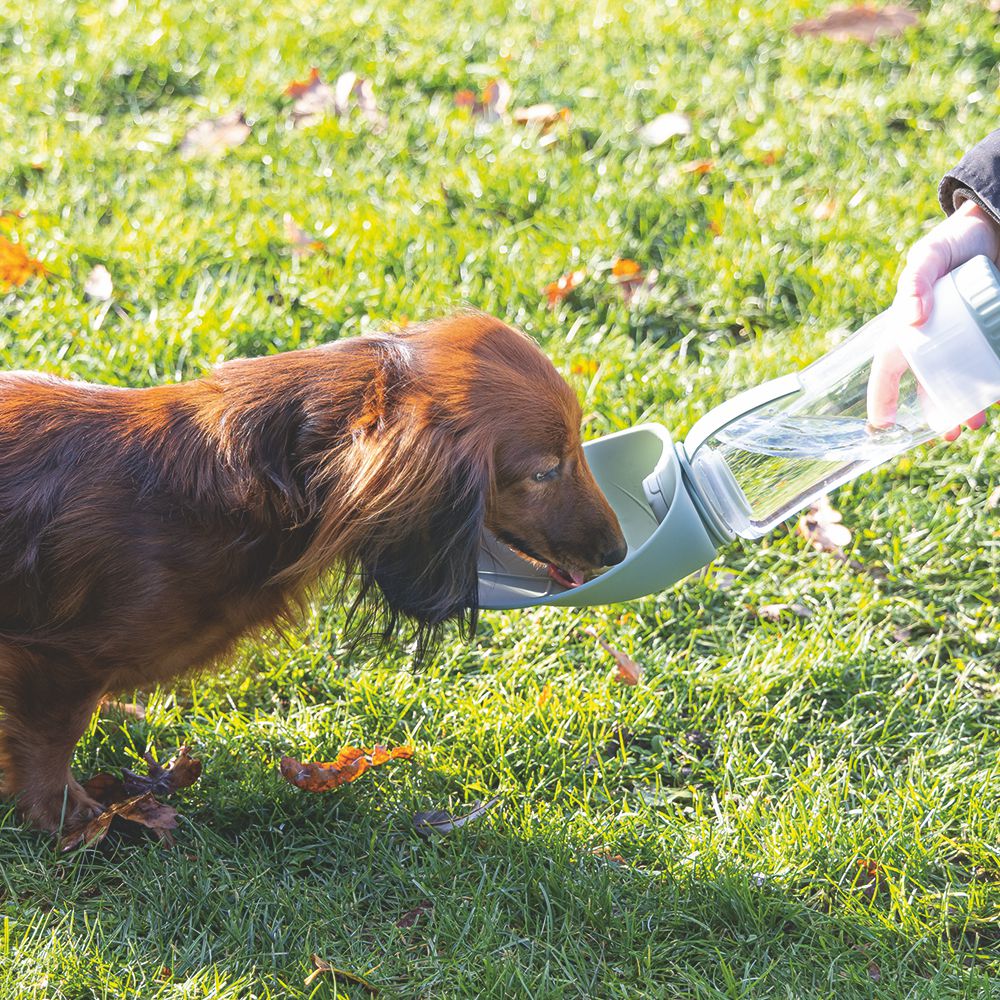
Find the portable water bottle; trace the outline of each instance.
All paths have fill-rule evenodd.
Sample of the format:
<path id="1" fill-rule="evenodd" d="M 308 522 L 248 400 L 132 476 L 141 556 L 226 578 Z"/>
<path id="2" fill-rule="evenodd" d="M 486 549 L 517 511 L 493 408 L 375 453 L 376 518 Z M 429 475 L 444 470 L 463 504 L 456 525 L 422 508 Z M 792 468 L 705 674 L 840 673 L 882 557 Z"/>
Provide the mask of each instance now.
<path id="1" fill-rule="evenodd" d="M 760 536 L 825 493 L 920 443 L 930 440 L 1000 400 L 1000 273 L 989 259 L 981 255 L 944 276 L 935 284 L 933 313 L 919 329 L 906 324 L 891 306 L 810 366 L 746 390 L 711 410 L 695 424 L 682 445 L 674 445 L 666 428 L 656 424 L 643 425 L 587 443 L 585 451 L 594 476 L 618 516 L 629 547 L 626 560 L 577 588 L 563 588 L 544 571 L 490 538 L 479 562 L 480 604 L 488 609 L 548 604 L 575 606 L 617 603 L 661 590 L 712 561 L 718 548 L 738 535 L 752 539 Z M 889 418 L 873 419 L 868 400 L 873 369 L 906 366 Z"/>

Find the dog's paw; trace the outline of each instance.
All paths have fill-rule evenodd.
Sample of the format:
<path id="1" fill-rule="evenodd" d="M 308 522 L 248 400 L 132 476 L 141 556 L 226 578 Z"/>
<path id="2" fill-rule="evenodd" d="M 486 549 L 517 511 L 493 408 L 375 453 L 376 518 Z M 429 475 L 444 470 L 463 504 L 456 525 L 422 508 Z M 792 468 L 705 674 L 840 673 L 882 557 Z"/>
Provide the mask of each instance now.
<path id="1" fill-rule="evenodd" d="M 82 826 L 105 810 L 104 806 L 89 796 L 78 782 L 71 778 L 66 784 L 57 790 L 33 791 L 23 790 L 18 796 L 19 811 L 26 822 L 39 829 L 48 832 L 57 832 L 60 828 L 69 829 Z"/>

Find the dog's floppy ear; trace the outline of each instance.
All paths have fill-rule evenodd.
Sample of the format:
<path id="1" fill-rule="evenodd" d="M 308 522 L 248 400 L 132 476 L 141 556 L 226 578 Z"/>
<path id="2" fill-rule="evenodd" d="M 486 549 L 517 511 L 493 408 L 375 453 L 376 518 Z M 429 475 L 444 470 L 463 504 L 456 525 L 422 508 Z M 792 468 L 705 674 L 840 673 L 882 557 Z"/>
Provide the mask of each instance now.
<path id="1" fill-rule="evenodd" d="M 456 620 L 466 635 L 474 631 L 478 615 L 478 582 L 477 567 L 491 477 L 489 469 L 471 459 L 438 463 L 432 451 L 424 456 L 439 467 L 423 470 L 425 503 L 411 504 L 402 497 L 400 506 L 407 509 L 405 520 L 393 518 L 395 530 L 374 533 L 372 543 L 359 553 L 360 593 L 352 611 L 352 630 L 374 631 L 381 642 L 389 641 L 403 620 L 413 622 L 418 658 L 435 639 L 443 622 Z"/>

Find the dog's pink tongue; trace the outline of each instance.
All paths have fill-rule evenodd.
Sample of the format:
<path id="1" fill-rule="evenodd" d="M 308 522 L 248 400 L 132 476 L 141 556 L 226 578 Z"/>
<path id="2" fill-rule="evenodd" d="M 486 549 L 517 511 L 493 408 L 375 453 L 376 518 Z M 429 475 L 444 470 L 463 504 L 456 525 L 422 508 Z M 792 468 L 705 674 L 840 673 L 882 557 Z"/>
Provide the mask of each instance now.
<path id="1" fill-rule="evenodd" d="M 585 582 L 585 575 L 579 571 L 567 571 L 550 563 L 547 567 L 548 575 L 554 580 L 561 585 L 570 588 L 578 587 Z"/>

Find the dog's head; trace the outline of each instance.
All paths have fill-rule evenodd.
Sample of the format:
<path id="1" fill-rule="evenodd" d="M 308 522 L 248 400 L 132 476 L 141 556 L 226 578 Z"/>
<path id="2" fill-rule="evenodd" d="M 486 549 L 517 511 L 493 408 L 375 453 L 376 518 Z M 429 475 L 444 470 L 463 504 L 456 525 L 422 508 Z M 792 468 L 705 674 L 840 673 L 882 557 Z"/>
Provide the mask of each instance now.
<path id="1" fill-rule="evenodd" d="M 350 446 L 339 450 L 324 531 L 331 552 L 347 534 L 352 538 L 346 558 L 360 570 L 362 612 L 357 624 L 388 639 L 403 617 L 416 623 L 418 640 L 425 644 L 439 624 L 453 618 L 472 626 L 478 606 L 478 556 L 487 529 L 516 551 L 548 567 L 554 578 L 571 587 L 591 572 L 623 560 L 627 546 L 616 517 L 593 478 L 581 446 L 581 410 L 573 391 L 530 339 L 488 315 L 469 313 L 409 328 L 392 337 L 373 337 L 359 342 L 375 362 L 364 377 L 361 408 L 350 417 Z"/>

